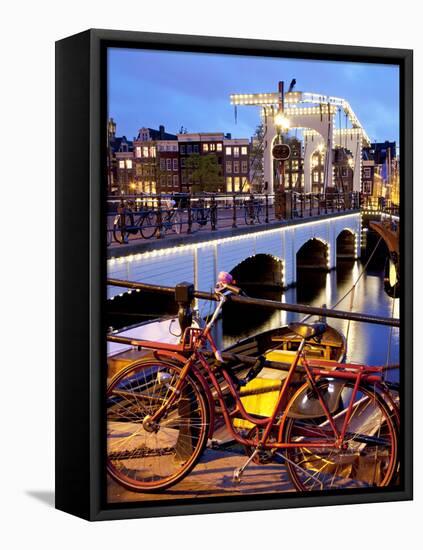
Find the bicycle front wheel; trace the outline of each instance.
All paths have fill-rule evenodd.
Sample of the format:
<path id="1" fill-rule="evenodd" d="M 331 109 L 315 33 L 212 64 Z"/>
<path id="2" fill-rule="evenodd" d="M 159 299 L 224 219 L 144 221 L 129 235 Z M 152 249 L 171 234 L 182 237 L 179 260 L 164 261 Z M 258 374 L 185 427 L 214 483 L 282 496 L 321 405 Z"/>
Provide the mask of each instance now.
<path id="1" fill-rule="evenodd" d="M 287 458 L 286 465 L 292 481 L 298 491 L 309 491 L 356 488 L 381 487 L 390 485 L 395 474 L 398 454 L 398 437 L 391 411 L 385 402 L 373 388 L 361 386 L 353 399 L 353 382 L 346 382 L 342 389 L 337 410 L 332 417 L 338 431 L 342 428 L 350 403 L 352 408 L 343 444 L 340 448 L 312 446 L 326 440 L 328 444 L 335 440 L 334 433 L 326 417 L 309 418 L 301 416 L 295 408 L 295 397 L 291 402 L 284 428 L 282 439 L 284 443 L 294 444 L 299 446 L 284 449 L 283 453 Z"/>
<path id="2" fill-rule="evenodd" d="M 169 399 L 180 376 L 181 367 L 175 364 L 147 359 L 128 366 L 115 376 L 109 386 L 107 394 L 107 466 L 109 474 L 119 483 L 129 490 L 143 492 L 163 490 L 177 483 L 189 473 L 198 461 L 206 445 L 209 426 L 209 411 L 206 398 L 200 383 L 190 375 L 186 377 L 178 397 L 166 412 L 154 430 L 144 428 L 143 422 L 147 415 L 151 416 Z"/>
<path id="3" fill-rule="evenodd" d="M 152 237 L 156 234 L 157 230 L 157 219 L 155 213 L 151 212 L 143 215 L 140 224 L 140 234 L 144 239 L 148 239 Z"/>

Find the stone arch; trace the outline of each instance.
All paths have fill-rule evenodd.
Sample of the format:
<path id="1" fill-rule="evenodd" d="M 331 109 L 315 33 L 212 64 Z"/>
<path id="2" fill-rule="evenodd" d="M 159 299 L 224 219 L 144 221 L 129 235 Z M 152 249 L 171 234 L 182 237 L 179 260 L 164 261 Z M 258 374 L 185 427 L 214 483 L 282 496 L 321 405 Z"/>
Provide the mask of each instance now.
<path id="1" fill-rule="evenodd" d="M 355 232 L 350 228 L 343 228 L 338 234 L 336 238 L 336 255 L 337 259 L 355 259 L 357 256 L 357 236 Z"/>
<path id="2" fill-rule="evenodd" d="M 330 267 L 329 258 L 329 244 L 324 240 L 318 237 L 313 237 L 313 238 L 306 240 L 302 245 L 297 248 L 296 255 L 296 261 L 297 273 L 299 269 L 311 269 L 323 271 L 328 271 Z"/>
<path id="3" fill-rule="evenodd" d="M 271 254 L 259 253 L 245 259 L 236 265 L 230 272 L 240 287 L 247 287 L 253 289 L 256 287 L 271 289 L 284 288 L 284 264 L 282 260 Z"/>

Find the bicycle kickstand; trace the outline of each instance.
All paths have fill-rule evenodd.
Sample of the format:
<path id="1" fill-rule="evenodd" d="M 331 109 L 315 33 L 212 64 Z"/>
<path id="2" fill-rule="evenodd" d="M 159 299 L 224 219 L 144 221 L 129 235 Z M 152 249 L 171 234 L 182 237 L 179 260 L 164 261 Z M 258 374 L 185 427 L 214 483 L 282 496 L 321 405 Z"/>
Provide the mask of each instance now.
<path id="1" fill-rule="evenodd" d="M 233 475 L 233 482 L 238 484 L 241 483 L 241 478 L 245 470 L 256 455 L 259 451 L 257 447 L 241 467 L 235 469 Z"/>

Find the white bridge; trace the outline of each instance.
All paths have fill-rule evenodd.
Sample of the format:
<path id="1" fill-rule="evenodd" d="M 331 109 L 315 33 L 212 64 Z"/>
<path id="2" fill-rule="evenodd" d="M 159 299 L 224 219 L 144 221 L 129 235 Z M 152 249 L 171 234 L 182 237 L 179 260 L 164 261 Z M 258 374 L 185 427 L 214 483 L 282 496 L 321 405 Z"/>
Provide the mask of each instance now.
<path id="1" fill-rule="evenodd" d="M 239 283 L 246 281 L 287 287 L 296 283 L 297 266 L 328 270 L 336 268 L 337 257 L 357 258 L 360 254 L 361 217 L 360 212 L 354 212 L 294 223 L 275 228 L 267 228 L 260 231 L 219 238 L 217 234 L 215 239 L 178 246 L 172 245 L 155 250 L 125 255 L 107 260 L 108 277 L 139 282 L 172 286 L 182 281 L 193 282 L 197 289 L 207 291 L 213 289 L 219 271 L 233 272 Z M 108 299 L 122 294 L 122 288 L 108 286 Z"/>

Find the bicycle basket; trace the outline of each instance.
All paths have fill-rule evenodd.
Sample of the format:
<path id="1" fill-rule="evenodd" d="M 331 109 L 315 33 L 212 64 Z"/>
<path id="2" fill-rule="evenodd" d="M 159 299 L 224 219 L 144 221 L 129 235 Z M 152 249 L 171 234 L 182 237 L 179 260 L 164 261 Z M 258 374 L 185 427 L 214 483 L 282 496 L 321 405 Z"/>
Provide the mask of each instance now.
<path id="1" fill-rule="evenodd" d="M 289 418 L 317 418 L 325 416 L 324 410 L 317 394 L 312 388 L 307 385 L 297 396 L 291 406 L 287 415 Z M 333 379 L 325 379 L 316 383 L 321 397 L 330 413 L 333 414 L 338 408 L 342 393 L 345 383 L 341 381 Z"/>

